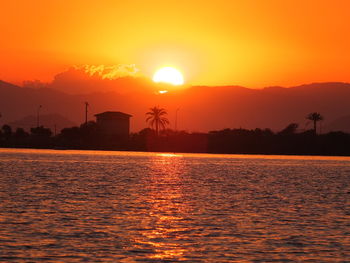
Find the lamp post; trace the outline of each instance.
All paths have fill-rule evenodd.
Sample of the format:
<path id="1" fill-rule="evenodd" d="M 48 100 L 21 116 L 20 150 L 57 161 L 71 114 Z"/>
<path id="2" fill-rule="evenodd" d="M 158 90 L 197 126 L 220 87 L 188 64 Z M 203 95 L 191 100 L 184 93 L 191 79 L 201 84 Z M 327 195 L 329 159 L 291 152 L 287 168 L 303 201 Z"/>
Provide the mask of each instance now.
<path id="1" fill-rule="evenodd" d="M 42 107 L 42 105 L 39 105 L 37 111 L 37 129 L 39 126 L 39 120 L 40 114 L 40 110 Z"/>

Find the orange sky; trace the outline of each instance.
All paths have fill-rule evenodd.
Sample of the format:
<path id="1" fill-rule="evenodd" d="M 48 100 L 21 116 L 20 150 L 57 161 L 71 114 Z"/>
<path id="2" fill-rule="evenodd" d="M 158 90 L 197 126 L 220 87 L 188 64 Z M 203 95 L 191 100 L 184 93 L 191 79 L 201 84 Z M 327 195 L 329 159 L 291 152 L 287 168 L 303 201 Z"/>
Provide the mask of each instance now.
<path id="1" fill-rule="evenodd" d="M 151 76 L 156 69 L 163 65 L 173 65 L 183 72 L 188 83 L 209 85 L 230 84 L 258 87 L 273 85 L 283 85 L 287 86 L 318 81 L 343 81 L 350 82 L 350 21 L 349 17 L 350 1 L 346 0 L 295 0 L 291 1 L 271 0 L 225 0 L 206 1 L 200 0 L 136 0 L 130 1 L 102 0 L 98 1 L 82 0 L 63 1 L 59 0 L 14 0 L 1 2 L 0 38 L 0 79 L 16 82 L 35 79 L 50 81 L 55 74 L 63 71 L 72 65 L 90 64 L 94 65 L 135 64 L 145 76 Z"/>

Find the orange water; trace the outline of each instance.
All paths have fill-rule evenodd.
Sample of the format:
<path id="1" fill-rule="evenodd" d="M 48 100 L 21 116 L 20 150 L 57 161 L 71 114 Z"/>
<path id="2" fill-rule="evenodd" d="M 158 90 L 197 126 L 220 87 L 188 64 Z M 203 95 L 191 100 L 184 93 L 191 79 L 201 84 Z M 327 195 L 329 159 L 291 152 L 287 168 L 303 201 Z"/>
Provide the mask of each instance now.
<path id="1" fill-rule="evenodd" d="M 196 262 L 345 262 L 349 260 L 350 234 L 350 158 L 326 157 L 231 155 L 219 155 L 121 152 L 0 149 L 0 262 L 35 262 L 39 261 L 62 262 L 173 262 L 181 261 Z"/>

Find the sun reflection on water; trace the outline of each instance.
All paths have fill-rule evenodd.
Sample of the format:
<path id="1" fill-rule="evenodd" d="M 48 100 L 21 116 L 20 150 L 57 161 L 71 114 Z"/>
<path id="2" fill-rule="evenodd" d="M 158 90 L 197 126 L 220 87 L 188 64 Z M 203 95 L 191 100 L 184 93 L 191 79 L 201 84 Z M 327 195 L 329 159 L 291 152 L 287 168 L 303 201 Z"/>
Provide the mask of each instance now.
<path id="1" fill-rule="evenodd" d="M 184 216 L 189 210 L 183 199 L 183 185 L 181 175 L 184 174 L 185 168 L 182 158 L 176 158 L 182 156 L 177 154 L 163 153 L 151 158 L 150 164 L 151 168 L 148 177 L 149 181 L 147 186 L 149 190 L 147 198 L 150 204 L 150 209 L 147 216 L 142 220 L 141 233 L 135 242 L 151 248 L 155 252 L 148 256 L 151 259 L 169 260 L 176 258 L 177 260 L 181 259 L 184 254 L 188 249 L 181 244 L 181 233 L 190 229 L 183 223 L 185 220 Z"/>
<path id="2" fill-rule="evenodd" d="M 163 157 L 183 157 L 183 156 L 182 154 L 170 153 L 157 153 L 156 156 Z"/>

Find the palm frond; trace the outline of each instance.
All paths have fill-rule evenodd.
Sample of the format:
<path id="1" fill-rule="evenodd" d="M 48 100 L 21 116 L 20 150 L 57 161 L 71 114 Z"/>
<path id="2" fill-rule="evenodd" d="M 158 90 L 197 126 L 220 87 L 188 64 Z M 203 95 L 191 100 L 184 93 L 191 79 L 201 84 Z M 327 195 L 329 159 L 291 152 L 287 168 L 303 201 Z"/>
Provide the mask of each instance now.
<path id="1" fill-rule="evenodd" d="M 150 116 L 146 118 L 146 122 L 147 122 L 152 119 L 154 119 L 154 117 L 152 116 Z"/>
<path id="2" fill-rule="evenodd" d="M 165 129 L 166 125 L 170 124 L 169 123 L 169 121 L 165 116 L 167 115 L 167 111 L 163 108 L 158 107 L 160 106 L 156 106 L 149 109 L 151 111 L 148 111 L 145 115 L 147 116 L 146 121 L 147 122 L 148 122 L 151 127 L 156 127 L 157 130 L 159 126 L 161 129 Z"/>

